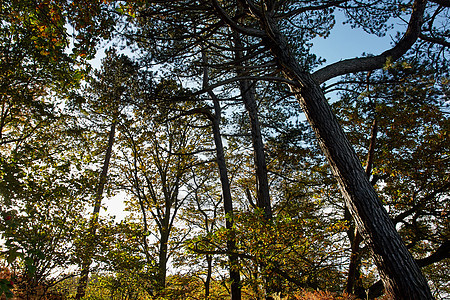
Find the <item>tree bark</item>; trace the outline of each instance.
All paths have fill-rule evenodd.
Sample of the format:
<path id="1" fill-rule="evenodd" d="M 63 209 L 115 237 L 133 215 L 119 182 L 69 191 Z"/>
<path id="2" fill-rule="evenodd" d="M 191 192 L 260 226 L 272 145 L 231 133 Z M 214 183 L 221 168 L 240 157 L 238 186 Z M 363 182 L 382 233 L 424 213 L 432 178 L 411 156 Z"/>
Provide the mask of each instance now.
<path id="1" fill-rule="evenodd" d="M 377 196 L 366 175 L 356 154 L 344 134 L 330 108 L 319 86 L 306 78 L 301 79 L 308 84 L 302 88 L 297 86 L 292 88 L 317 136 L 320 145 L 326 156 L 337 179 L 349 210 L 355 220 L 358 230 L 369 246 L 372 252 L 388 294 L 396 299 L 433 299 L 426 281 L 417 265 L 403 243 L 386 211 Z"/>
<path id="2" fill-rule="evenodd" d="M 351 244 L 351 253 L 349 266 L 348 271 L 346 289 L 347 294 L 356 294 L 359 287 L 360 267 L 361 263 L 360 244 L 362 240 L 360 235 L 353 224 L 350 227 L 349 231 L 353 231 L 350 238 Z M 345 212 L 349 214 L 348 210 Z"/>
<path id="3" fill-rule="evenodd" d="M 210 291 L 210 285 L 212 277 L 212 255 L 207 254 L 206 256 L 207 266 L 207 274 L 206 279 L 204 284 L 205 288 L 205 300 L 207 300 L 209 299 Z"/>
<path id="4" fill-rule="evenodd" d="M 371 250 L 388 295 L 396 299 L 433 299 L 427 283 L 420 270 L 398 234 L 392 222 L 370 183 L 355 152 L 345 135 L 318 84 L 314 82 L 310 75 L 300 71 L 296 63 L 292 62 L 285 48 L 275 49 L 276 56 L 280 61 L 287 78 L 298 83 L 290 87 L 294 93 L 315 133 L 319 143 L 328 160 L 339 185 L 347 206 L 357 225 L 358 230 Z"/>
<path id="5" fill-rule="evenodd" d="M 347 206 L 355 221 L 359 232 L 372 252 L 373 257 L 385 286 L 387 295 L 395 299 L 433 299 L 431 292 L 425 279 L 416 263 L 404 244 L 382 204 L 378 198 L 354 150 L 344 133 L 336 117 L 326 99 L 319 85 L 309 73 L 303 71 L 289 48 L 287 41 L 270 18 L 266 18 L 263 25 L 267 28 L 269 38 L 264 39 L 266 46 L 271 50 L 286 78 L 292 81 L 290 87 L 301 106 L 331 167 L 333 173 L 338 182 Z"/>

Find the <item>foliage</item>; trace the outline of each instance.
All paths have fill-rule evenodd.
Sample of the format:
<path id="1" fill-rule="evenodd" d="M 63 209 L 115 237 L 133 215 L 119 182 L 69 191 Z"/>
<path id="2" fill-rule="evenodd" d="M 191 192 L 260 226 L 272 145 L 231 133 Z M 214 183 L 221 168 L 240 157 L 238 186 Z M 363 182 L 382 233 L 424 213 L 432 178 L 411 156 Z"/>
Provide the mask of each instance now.
<path id="1" fill-rule="evenodd" d="M 448 157 L 449 145 L 448 133 L 449 120 L 446 112 L 447 106 L 445 99 L 445 85 L 446 77 L 422 64 L 414 61 L 404 61 L 393 65 L 382 72 L 368 75 L 366 79 L 359 78 L 361 84 L 352 86 L 359 89 L 359 97 L 353 93 L 344 93 L 342 100 L 334 104 L 348 131 L 349 135 L 359 151 L 361 157 L 367 155 L 371 129 L 374 119 L 377 120 L 377 139 L 374 153 L 372 179 L 407 246 L 417 259 L 429 256 L 449 240 L 448 225 L 445 212 L 448 208 Z M 431 281 L 442 282 L 448 281 L 447 275 L 430 273 L 425 270 Z M 445 265 L 445 256 L 437 260 L 439 264 Z"/>
<path id="2" fill-rule="evenodd" d="M 380 37 L 391 32 L 394 21 L 403 22 L 416 9 L 410 1 L 234 1 L 210 0 L 144 1 L 80 0 L 10 1 L 0 3 L 0 233 L 3 241 L 1 258 L 5 265 L 0 272 L 0 292 L 12 296 L 45 298 L 75 296 L 75 265 L 90 262 L 94 267 L 84 299 L 228 299 L 232 285 L 226 271 L 238 271 L 243 300 L 271 296 L 292 299 L 356 299 L 339 293 L 345 289 L 348 264 L 355 256 L 360 260 L 361 286 L 368 289 L 378 279 L 369 251 L 371 241 L 359 242 L 326 158 L 331 156 L 317 147 L 326 137 L 315 127 L 309 130 L 299 110 L 310 113 L 302 100 L 305 90 L 321 81 L 324 61 L 313 53 L 314 38 L 330 36 L 338 15 L 343 15 L 347 23 Z M 413 38 L 394 37 L 398 45 L 416 38 L 422 40 L 395 57 L 389 56 L 383 69 L 361 67 L 372 55 L 357 59 L 361 69 L 333 84 L 321 86 L 324 91 L 340 88 L 343 92 L 333 99 L 333 108 L 379 196 L 399 232 L 430 283 L 435 297 L 448 295 L 449 192 L 448 43 L 448 7 L 440 1 L 429 1 L 425 9 L 422 31 Z M 234 209 L 225 216 L 218 173 L 211 124 L 219 118 Z M 273 217 L 267 218 L 256 204 L 260 194 L 254 143 L 254 134 L 260 134 L 267 167 Z M 89 220 L 84 213 L 92 204 L 100 212 L 101 201 L 117 192 L 126 192 L 128 217 L 116 222 L 99 216 L 98 212 Z M 101 41 L 111 42 L 100 69 L 89 73 L 88 63 Z M 109 145 L 112 161 L 108 175 L 100 175 L 107 131 L 117 140 Z M 136 51 L 133 59 L 114 48 L 119 38 Z M 250 111 L 245 95 L 251 93 L 256 106 Z M 260 121 L 261 129 L 254 130 L 255 119 Z M 333 64 L 334 69 L 353 60 Z M 288 53 L 289 61 L 284 61 L 282 52 Z M 229 242 L 236 239 L 236 247 L 229 247 Z M 295 81 L 303 76 L 311 81 Z"/>
<path id="3" fill-rule="evenodd" d="M 58 140 L 57 129 L 58 123 L 54 122 L 54 135 L 51 139 L 42 131 L 39 139 L 29 140 L 22 147 L 18 146 L 13 153 L 12 158 L 4 158 L 2 179 L 5 183 L 1 201 L 2 206 L 1 211 L 3 220 L 0 224 L 2 238 L 4 239 L 4 257 L 8 264 L 22 277 L 21 282 L 28 286 L 24 291 L 28 291 L 40 285 L 52 281 L 49 276 L 59 272 L 73 262 L 71 255 L 74 238 L 81 220 L 84 202 L 83 197 L 88 190 L 83 184 L 89 184 L 89 178 L 82 173 L 76 174 L 69 174 L 71 169 L 74 168 L 72 159 L 76 157 L 74 152 L 67 156 L 58 151 L 68 150 L 66 142 L 70 142 L 69 135 L 63 135 L 66 141 Z"/>

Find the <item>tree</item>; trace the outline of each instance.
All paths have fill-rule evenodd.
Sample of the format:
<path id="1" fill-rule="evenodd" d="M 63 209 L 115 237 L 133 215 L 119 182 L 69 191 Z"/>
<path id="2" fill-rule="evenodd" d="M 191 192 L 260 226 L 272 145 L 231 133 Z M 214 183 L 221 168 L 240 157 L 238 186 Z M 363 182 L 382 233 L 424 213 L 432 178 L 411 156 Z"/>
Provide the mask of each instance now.
<path id="1" fill-rule="evenodd" d="M 185 97 L 189 94 L 172 80 L 163 80 L 154 87 L 151 101 L 142 104 L 143 110 L 135 109 L 132 124 L 123 135 L 121 143 L 123 161 L 120 166 L 120 170 L 124 175 L 121 179 L 123 187 L 132 193 L 132 197 L 130 204 L 130 209 L 138 214 L 142 221 L 144 230 L 148 234 L 143 237 L 144 251 L 148 261 L 152 252 L 156 253 L 158 258 L 156 262 L 157 267 L 155 292 L 163 294 L 166 284 L 168 262 L 173 252 L 177 249 L 184 239 L 184 234 L 181 229 L 177 229 L 178 212 L 184 203 L 190 192 L 186 189 L 187 183 L 190 179 L 190 169 L 200 162 L 195 149 L 203 144 L 202 132 L 186 124 L 183 118 L 173 117 L 174 113 L 185 110 L 184 104 L 171 103 L 178 97 Z M 154 237 L 153 246 L 149 245 Z"/>
<path id="2" fill-rule="evenodd" d="M 76 127 L 76 122 L 69 116 L 53 112 L 54 119 L 44 126 L 43 124 L 30 136 L 23 140 L 8 144 L 9 147 L 2 147 L 2 166 L 1 177 L 2 185 L 0 201 L 3 220 L 0 225 L 1 235 L 5 242 L 4 262 L 10 264 L 17 276 L 17 292 L 25 297 L 35 294 L 44 296 L 53 285 L 63 278 L 72 276 L 65 270 L 74 260 L 73 254 L 74 250 L 73 241 L 80 226 L 85 198 L 89 191 L 90 182 L 88 174 L 83 172 L 74 172 L 82 163 L 84 144 Z M 12 149 L 8 149 L 11 145 L 15 145 Z"/>
<path id="3" fill-rule="evenodd" d="M 222 197 L 217 178 L 212 177 L 210 173 L 216 173 L 217 165 L 213 160 L 210 162 L 206 162 L 192 169 L 192 178 L 189 184 L 189 188 L 192 192 L 186 204 L 183 209 L 182 218 L 185 224 L 189 227 L 189 231 L 193 233 L 193 237 L 187 241 L 187 251 L 182 255 L 178 257 L 176 264 L 183 268 L 187 265 L 187 260 L 189 260 L 189 268 L 188 275 L 192 277 L 198 276 L 202 279 L 204 286 L 204 300 L 213 297 L 212 286 L 214 279 L 214 274 L 215 260 L 213 252 L 217 250 L 213 241 L 211 240 L 215 232 L 219 230 L 225 219 L 220 213 L 222 205 Z M 200 257 L 204 259 L 206 266 L 198 261 Z M 205 248 L 207 253 L 201 253 Z"/>
<path id="4" fill-rule="evenodd" d="M 425 11 L 435 11 L 436 6 L 431 4 L 427 7 L 427 1 L 416 1 L 409 6 L 405 4 L 403 10 L 399 10 L 397 6 L 365 2 L 364 10 L 357 4 L 350 1 L 329 1 L 318 4 L 265 2 L 241 1 L 226 4 L 213 0 L 193 4 L 189 1 L 176 1 L 166 6 L 156 3 L 162 16 L 167 12 L 180 15 L 184 27 L 179 26 L 178 30 L 192 26 L 196 29 L 190 32 L 215 32 L 223 24 L 248 37 L 253 46 L 270 52 L 268 56 L 273 58 L 292 92 L 299 102 L 308 120 L 311 125 L 339 183 L 348 208 L 356 222 L 358 229 L 370 247 L 385 285 L 387 293 L 401 299 L 411 299 L 420 296 L 425 299 L 432 298 L 426 282 L 417 266 L 401 240 L 369 181 L 356 154 L 344 134 L 319 85 L 334 77 L 355 72 L 368 71 L 381 68 L 387 63 L 396 60 L 412 47 L 418 38 L 421 30 Z M 341 6 L 355 24 L 372 33 L 386 29 L 386 16 L 402 13 L 410 15 L 407 29 L 393 48 L 379 55 L 345 60 L 323 67 L 312 73 L 303 63 L 309 59 L 307 54 L 300 58 L 296 57 L 303 49 L 291 47 L 291 40 L 297 41 L 301 44 L 318 34 L 328 34 L 333 22 L 332 10 Z M 215 27 L 204 23 L 198 26 L 199 22 L 188 22 L 193 15 L 201 14 L 201 20 L 219 19 Z M 362 22 L 360 17 L 363 11 L 369 11 L 373 18 L 366 22 Z M 144 18 L 154 17 L 148 5 L 141 11 Z M 445 5 L 438 8 L 437 14 L 446 9 Z M 244 7 L 244 16 L 239 15 L 240 7 Z M 305 19 L 304 27 L 296 26 Z M 298 36 L 303 37 L 303 42 L 299 41 Z M 389 13 L 381 16 L 380 11 Z M 173 22 L 171 28 L 178 27 Z M 214 8 L 215 16 L 210 13 Z M 178 47 L 182 50 L 188 48 Z"/>
<path id="5" fill-rule="evenodd" d="M 53 1 L 49 2 L 13 1 L 2 3 L 2 47 L 8 60 L 2 60 L 2 112 L 0 121 L 2 153 L 2 200 L 13 209 L 13 199 L 25 204 L 18 214 L 22 216 L 35 211 L 35 205 L 43 196 L 58 202 L 57 191 L 46 180 L 52 180 L 64 191 L 71 181 L 60 177 L 63 168 L 67 174 L 81 176 L 86 163 L 77 159 L 81 154 L 71 147 L 45 146 L 46 141 L 57 142 L 70 134 L 71 128 L 53 140 L 43 129 L 59 118 L 50 103 L 67 92 L 65 80 L 75 85 L 82 77 L 73 68 L 76 57 L 92 57 L 94 45 L 103 38 L 109 37 L 119 15 L 132 24 L 122 31 L 144 55 L 146 69 L 156 64 L 163 73 L 155 88 L 153 80 L 129 80 L 130 86 L 114 87 L 123 75 L 112 62 L 110 75 L 96 86 L 92 103 L 97 113 L 82 121 L 96 125 L 95 131 L 108 131 L 112 141 L 118 130 L 123 148 L 123 173 L 116 169 L 114 175 L 134 196 L 132 206 L 142 215 L 142 225 L 122 236 L 134 236 L 143 249 L 136 260 L 152 264 L 152 251 L 147 233 L 152 229 L 148 216 L 153 214 L 156 226 L 158 270 L 155 274 L 161 294 L 165 285 L 168 254 L 183 237 L 168 246 L 181 205 L 196 189 L 188 190 L 194 177 L 184 170 L 204 161 L 204 137 L 202 130 L 188 137 L 193 128 L 204 129 L 205 116 L 212 125 L 225 211 L 225 225 L 214 236 L 224 249 L 202 253 L 228 255 L 232 298 L 241 298 L 241 287 L 262 274 L 276 274 L 274 285 L 291 283 L 337 289 L 343 285 L 338 271 L 343 267 L 327 260 L 340 255 L 331 241 L 341 246 L 347 228 L 353 254 L 361 253 L 358 232 L 371 252 L 385 286 L 386 296 L 398 299 L 431 299 L 431 292 L 419 268 L 437 262 L 442 265 L 448 251 L 445 217 L 436 212 L 446 211 L 448 183 L 447 145 L 440 141 L 447 136 L 447 120 L 437 99 L 449 93 L 445 85 L 435 94 L 437 84 L 418 75 L 432 70 L 448 82 L 447 1 L 403 0 L 393 2 L 340 0 L 306 1 L 198 0 L 142 1 L 128 3 L 109 1 Z M 311 52 L 312 38 L 329 35 L 339 11 L 354 26 L 379 36 L 391 31 L 390 23 L 409 19 L 392 48 L 379 55 L 367 55 L 326 65 Z M 339 104 L 344 111 L 332 110 L 324 95 L 329 79 L 355 73 L 352 88 L 361 96 L 344 98 Z M 293 112 L 288 119 L 299 116 L 298 107 L 303 110 L 317 140 L 305 139 L 289 126 L 273 129 L 266 125 L 272 117 L 279 121 L 285 116 L 275 111 L 278 104 Z M 229 149 L 241 142 L 253 146 L 254 156 L 248 148 L 232 157 L 226 153 L 223 143 L 224 129 L 246 127 L 254 139 L 227 139 Z M 79 193 L 91 192 L 97 212 L 100 206 L 109 160 L 105 159 L 102 177 L 95 171 L 98 189 L 80 188 Z M 226 109 L 231 104 L 247 110 L 251 118 L 238 124 Z M 339 185 L 348 213 L 346 216 L 329 176 L 325 157 Z M 68 23 L 73 24 L 76 47 L 71 56 L 66 52 Z M 391 67 L 405 56 L 420 57 L 421 68 L 410 62 L 399 69 Z M 254 186 L 257 205 L 265 210 L 265 218 L 259 219 L 259 210 L 245 211 L 252 204 L 250 186 Z M 271 199 L 264 160 L 270 153 Z M 199 282 L 174 275 L 171 280 L 198 286 Z M 330 284 L 309 278 L 318 274 L 338 281 Z M 416 118 L 412 121 L 402 115 L 391 117 L 397 107 Z M 389 85 L 371 82 L 370 78 L 401 82 Z M 432 273 L 433 282 L 438 286 L 445 275 Z M 65 161 L 71 156 L 74 161 L 63 166 L 51 160 Z M 351 258 L 352 270 L 357 271 L 358 260 Z M 348 290 L 353 290 L 352 275 L 349 271 Z M 241 164 L 251 176 L 239 175 Z M 66 210 L 63 200 L 53 211 Z M 271 140 L 282 131 L 283 142 Z M 321 156 L 313 146 L 316 142 L 323 151 Z M 346 128 L 347 135 L 340 126 L 338 114 Z M 413 163 L 420 167 L 415 173 L 410 170 Z M 151 93 L 140 92 L 151 84 Z M 28 149 L 40 149 L 37 157 Z M 369 123 L 360 120 L 367 115 L 371 118 Z M 105 140 L 94 138 L 92 142 L 100 144 Z M 79 179 L 84 185 L 92 177 Z M 383 206 L 389 207 L 393 222 Z M 315 228 L 309 217 L 321 225 Z M 316 238 L 323 238 L 322 242 L 310 243 Z M 235 158 L 236 166 L 230 164 L 230 157 Z M 104 101 L 118 96 L 120 101 Z M 40 256 L 29 252 L 34 261 Z M 297 101 L 297 106 L 291 106 L 289 100 Z M 405 79 L 414 82 L 414 86 L 406 84 Z M 182 85 L 193 87 L 190 93 Z M 42 169 L 42 178 L 34 172 Z M 10 231 L 10 245 L 15 245 Z M 23 242 L 23 249 L 33 247 Z M 68 198 L 78 200 L 79 194 Z M 361 161 L 366 160 L 365 170 Z"/>
<path id="6" fill-rule="evenodd" d="M 105 121 L 109 123 L 110 128 L 107 134 L 106 147 L 104 158 L 101 171 L 93 198 L 93 210 L 86 233 L 84 249 L 84 254 L 82 259 L 79 283 L 76 298 L 80 299 L 84 296 L 86 287 L 88 282 L 89 270 L 94 252 L 97 236 L 97 231 L 99 220 L 99 215 L 108 176 L 108 171 L 110 164 L 116 133 L 116 128 L 121 119 L 123 111 L 135 95 L 136 91 L 133 87 L 138 80 L 138 67 L 129 58 L 124 55 L 118 55 L 115 51 L 109 50 L 102 62 L 102 67 L 101 71 L 96 71 L 95 76 L 91 81 L 89 88 L 88 95 L 87 108 L 91 114 L 91 120 L 94 120 L 93 115 L 97 114 L 106 119 Z"/>
<path id="7" fill-rule="evenodd" d="M 344 88 L 349 91 L 353 89 L 354 93 L 344 92 L 342 99 L 334 106 L 359 154 L 373 150 L 372 168 L 369 176 L 382 198 L 384 205 L 388 207 L 390 215 L 407 245 L 421 268 L 428 264 L 439 263 L 446 257 L 441 250 L 445 248 L 448 241 L 447 230 L 442 218 L 448 202 L 445 195 L 448 191 L 448 181 L 446 173 L 448 168 L 445 152 L 448 147 L 448 140 L 442 137 L 449 120 L 445 113 L 445 104 L 444 99 L 445 89 L 442 84 L 448 79 L 438 70 L 428 65 L 423 65 L 419 58 L 412 58 L 392 65 L 384 70 L 368 75 L 366 79 L 360 77 L 348 78 L 343 81 L 353 81 Z M 370 137 L 371 126 L 373 118 L 377 121 L 376 141 L 371 150 L 367 141 Z M 438 282 L 447 279 L 434 278 Z M 427 274 L 429 279 L 433 278 L 433 274 Z"/>

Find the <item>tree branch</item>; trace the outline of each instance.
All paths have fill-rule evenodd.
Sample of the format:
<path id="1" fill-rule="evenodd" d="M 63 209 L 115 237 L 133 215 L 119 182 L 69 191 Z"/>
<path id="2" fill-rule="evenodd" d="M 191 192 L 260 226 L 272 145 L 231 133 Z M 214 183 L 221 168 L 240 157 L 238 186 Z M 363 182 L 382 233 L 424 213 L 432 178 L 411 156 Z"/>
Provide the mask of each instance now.
<path id="1" fill-rule="evenodd" d="M 450 49 L 450 42 L 446 41 L 444 38 L 440 38 L 432 37 L 425 35 L 422 33 L 420 33 L 419 36 L 420 39 L 424 41 L 430 42 L 432 43 L 441 45 L 445 47 L 449 47 Z"/>
<path id="2" fill-rule="evenodd" d="M 211 84 L 198 91 L 194 93 L 193 92 L 193 96 L 197 96 L 204 93 L 208 92 L 214 89 L 215 88 L 231 83 L 235 82 L 239 82 L 243 80 L 247 80 L 266 81 L 275 82 L 273 81 L 283 82 L 289 84 L 295 84 L 294 82 L 282 77 L 272 76 L 237 76 L 212 84 Z"/>
<path id="3" fill-rule="evenodd" d="M 263 31 L 252 28 L 244 27 L 235 22 L 220 5 L 217 0 L 211 0 L 211 2 L 214 8 L 219 15 L 219 17 L 223 20 L 232 28 L 238 32 L 239 32 L 246 35 L 262 38 L 266 36 L 265 32 Z"/>
<path id="4" fill-rule="evenodd" d="M 392 48 L 376 56 L 349 59 L 334 63 L 318 70 L 312 74 L 316 82 L 320 84 L 330 79 L 341 75 L 364 71 L 369 71 L 381 68 L 385 65 L 387 61 L 394 61 L 398 59 L 408 51 L 416 41 L 418 39 L 423 21 L 423 17 L 427 0 L 416 0 L 413 5 L 413 9 L 409 23 L 406 32 L 397 44 Z"/>
<path id="5" fill-rule="evenodd" d="M 420 267 L 424 267 L 429 265 L 440 261 L 446 258 L 450 258 L 450 240 L 446 240 L 441 246 L 437 248 L 435 252 L 427 257 L 421 259 L 417 259 L 416 261 L 419 266 Z"/>
<path id="6" fill-rule="evenodd" d="M 429 1 L 440 5 L 446 7 L 450 7 L 450 0 L 431 0 Z"/>
<path id="7" fill-rule="evenodd" d="M 303 7 L 293 10 L 284 14 L 276 15 L 275 18 L 285 18 L 290 17 L 309 11 L 320 10 L 328 8 L 339 5 L 346 2 L 349 2 L 349 0 L 336 0 L 338 1 L 333 1 L 320 5 L 315 6 Z"/>

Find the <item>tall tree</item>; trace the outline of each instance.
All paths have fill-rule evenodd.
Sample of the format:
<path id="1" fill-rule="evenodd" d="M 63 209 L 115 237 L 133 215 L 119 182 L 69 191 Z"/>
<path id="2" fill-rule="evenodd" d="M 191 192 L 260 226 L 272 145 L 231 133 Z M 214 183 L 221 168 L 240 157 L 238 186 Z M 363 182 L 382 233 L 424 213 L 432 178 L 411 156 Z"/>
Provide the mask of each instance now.
<path id="1" fill-rule="evenodd" d="M 104 192 L 108 176 L 108 170 L 110 165 L 115 138 L 117 125 L 121 121 L 120 117 L 124 108 L 129 105 L 134 91 L 133 87 L 136 83 L 138 79 L 138 71 L 137 67 L 129 58 L 124 55 L 118 55 L 114 50 L 110 50 L 102 62 L 102 69 L 95 72 L 95 76 L 92 80 L 87 97 L 91 115 L 98 114 L 108 122 L 110 127 L 107 134 L 105 154 L 101 170 L 93 197 L 93 210 L 87 230 L 84 244 L 85 247 L 81 265 L 80 277 L 77 292 L 76 298 L 81 299 L 84 295 L 88 281 L 89 271 L 95 249 L 100 210 L 104 196 Z"/>
<path id="2" fill-rule="evenodd" d="M 86 203 L 84 200 L 90 190 L 91 181 L 88 173 L 74 171 L 84 164 L 83 157 L 87 152 L 75 119 L 54 110 L 51 118 L 34 130 L 33 134 L 22 140 L 9 143 L 0 147 L 1 159 L 1 170 L 0 211 L 5 221 L 1 223 L 0 233 L 5 242 L 5 253 L 4 262 L 10 264 L 18 276 L 17 291 L 25 297 L 37 293 L 43 296 L 58 279 L 70 275 L 65 270 L 74 260 L 73 242 L 81 224 L 83 207 Z"/>
<path id="3" fill-rule="evenodd" d="M 270 200 L 269 185 L 267 170 L 266 158 L 264 150 L 261 127 L 258 115 L 258 109 L 255 95 L 256 91 L 255 82 L 250 80 L 242 79 L 239 82 L 239 88 L 241 97 L 248 115 L 251 131 L 256 180 L 257 207 L 264 211 L 265 218 L 269 220 L 272 218 L 272 209 Z M 249 73 L 243 62 L 245 56 L 244 49 L 245 49 L 238 32 L 233 32 L 233 40 L 235 49 L 236 73 L 238 77 L 242 77 Z"/>
<path id="4" fill-rule="evenodd" d="M 176 1 L 166 5 L 160 3 L 154 4 L 165 18 L 167 12 L 180 15 L 183 25 L 171 24 L 171 28 L 175 28 L 179 31 L 190 26 L 214 33 L 223 24 L 248 37 L 254 47 L 258 47 L 275 60 L 276 64 L 284 79 L 299 102 L 308 120 L 311 125 L 339 183 L 348 208 L 356 222 L 358 229 L 371 249 L 388 294 L 400 299 L 412 299 L 420 295 L 424 299 L 431 298 L 429 288 L 419 269 L 401 240 L 369 181 L 356 154 L 343 132 L 319 85 L 334 77 L 355 72 L 368 71 L 381 68 L 387 63 L 396 60 L 407 52 L 417 40 L 422 28 L 425 11 L 431 15 L 442 14 L 448 9 L 445 4 L 440 6 L 419 0 L 409 3 L 402 3 L 401 7 L 383 3 L 364 2 L 364 7 L 351 1 L 324 1 L 320 3 L 286 2 L 266 1 L 259 3 L 252 1 L 240 1 L 229 3 L 212 0 L 195 2 L 189 1 Z M 307 46 L 300 47 L 313 37 L 319 34 L 327 35 L 334 21 L 333 10 L 341 7 L 348 14 L 350 21 L 372 33 L 380 33 L 387 28 L 386 22 L 388 17 L 402 14 L 410 16 L 407 29 L 392 49 L 386 51 L 379 55 L 345 60 L 323 67 L 312 73 L 305 64 L 309 59 Z M 195 26 L 200 23 L 189 18 L 194 16 L 210 21 L 216 17 L 218 21 Z M 153 18 L 151 5 L 142 10 L 142 16 L 149 19 Z M 367 21 L 361 17 L 364 12 L 368 13 L 372 18 Z M 178 43 L 180 52 L 188 48 L 182 43 Z M 240 13 L 239 6 L 244 7 L 244 18 Z M 192 34 L 182 33 L 188 38 L 198 31 L 194 30 Z M 214 9 L 215 16 L 210 13 Z"/>
<path id="5" fill-rule="evenodd" d="M 359 155 L 364 152 L 372 152 L 372 168 L 366 163 L 366 170 L 371 170 L 369 176 L 382 198 L 383 202 L 389 209 L 389 213 L 409 249 L 413 254 L 420 267 L 434 263 L 441 264 L 446 257 L 442 250 L 448 247 L 448 234 L 442 219 L 442 212 L 448 204 L 446 197 L 449 185 L 447 176 L 448 162 L 444 153 L 448 147 L 448 139 L 443 138 L 443 133 L 448 126 L 448 118 L 445 113 L 445 86 L 446 76 L 430 65 L 425 65 L 416 57 L 394 64 L 384 70 L 372 74 L 367 78 L 355 77 L 349 80 L 354 82 L 346 84 L 345 89 L 352 92 L 345 92 L 342 99 L 335 106 L 349 137 L 353 142 Z M 373 124 L 366 120 L 377 119 L 377 143 L 373 144 Z M 425 271 L 430 282 L 434 276 Z M 446 280 L 435 277 L 437 281 Z"/>
<path id="6" fill-rule="evenodd" d="M 155 85 L 151 101 L 142 103 L 142 107 L 134 110 L 133 123 L 124 133 L 121 143 L 123 161 L 120 168 L 124 175 L 121 179 L 124 187 L 133 195 L 130 207 L 133 211 L 137 211 L 143 223 L 144 230 L 153 235 L 144 236 L 143 241 L 146 255 L 157 254 L 156 266 L 157 270 L 155 280 L 156 284 L 155 289 L 157 293 L 163 293 L 166 286 L 167 273 L 169 260 L 184 238 L 181 230 L 177 229 L 178 212 L 189 195 L 187 188 L 187 183 L 190 179 L 190 170 L 198 161 L 195 149 L 202 145 L 202 131 L 186 125 L 183 118 L 172 118 L 174 114 L 185 109 L 183 103 L 173 103 L 177 97 L 187 97 L 188 93 L 173 80 L 166 79 Z M 150 245 L 152 236 L 157 242 L 152 246 Z"/>

